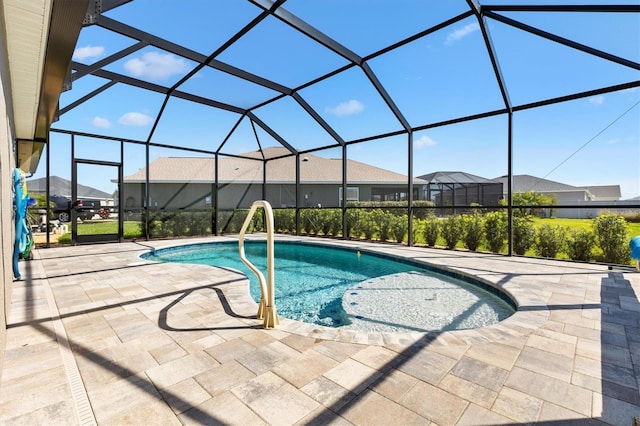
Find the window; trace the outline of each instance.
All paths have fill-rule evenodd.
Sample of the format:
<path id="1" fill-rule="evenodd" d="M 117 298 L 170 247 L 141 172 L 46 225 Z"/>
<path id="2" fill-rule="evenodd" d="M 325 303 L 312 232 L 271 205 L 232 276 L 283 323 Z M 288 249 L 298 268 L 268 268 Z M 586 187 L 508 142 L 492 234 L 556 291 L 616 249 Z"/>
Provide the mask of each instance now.
<path id="1" fill-rule="evenodd" d="M 359 201 L 359 187 L 347 187 L 347 190 L 346 201 Z M 340 206 L 342 206 L 343 192 L 343 188 L 339 186 L 339 200 Z"/>

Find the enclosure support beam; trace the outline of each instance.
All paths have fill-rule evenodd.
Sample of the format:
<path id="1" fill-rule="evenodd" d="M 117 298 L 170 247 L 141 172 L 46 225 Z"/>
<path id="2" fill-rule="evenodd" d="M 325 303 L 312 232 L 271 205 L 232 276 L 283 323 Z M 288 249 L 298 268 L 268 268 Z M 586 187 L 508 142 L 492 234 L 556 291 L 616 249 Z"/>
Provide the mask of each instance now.
<path id="1" fill-rule="evenodd" d="M 407 166 L 408 174 L 408 206 L 407 215 L 408 219 L 407 236 L 407 243 L 410 247 L 414 245 L 413 238 L 413 132 L 410 131 L 408 134 L 408 162 Z"/>
<path id="2" fill-rule="evenodd" d="M 347 240 L 349 236 L 348 233 L 347 208 L 346 202 L 347 188 L 347 145 L 343 145 L 342 148 L 342 196 L 340 201 L 342 210 L 342 231 L 343 239 Z"/>
<path id="3" fill-rule="evenodd" d="M 216 151 L 214 159 L 214 197 L 213 204 L 214 208 L 213 227 L 213 233 L 216 237 L 219 235 L 218 228 L 219 206 L 219 155 Z"/>
<path id="4" fill-rule="evenodd" d="M 296 235 L 299 236 L 300 234 L 300 201 L 301 197 L 300 196 L 301 192 L 300 181 L 300 154 L 297 152 L 295 155 L 296 163 L 295 172 L 295 176 L 296 198 L 295 202 L 296 206 L 295 213 L 295 225 Z"/>
<path id="5" fill-rule="evenodd" d="M 508 202 L 507 206 L 508 218 L 508 255 L 513 257 L 513 179 L 513 137 L 512 139 L 513 131 L 513 114 L 511 111 L 508 115 L 508 148 L 507 157 L 508 165 L 507 184 Z"/>

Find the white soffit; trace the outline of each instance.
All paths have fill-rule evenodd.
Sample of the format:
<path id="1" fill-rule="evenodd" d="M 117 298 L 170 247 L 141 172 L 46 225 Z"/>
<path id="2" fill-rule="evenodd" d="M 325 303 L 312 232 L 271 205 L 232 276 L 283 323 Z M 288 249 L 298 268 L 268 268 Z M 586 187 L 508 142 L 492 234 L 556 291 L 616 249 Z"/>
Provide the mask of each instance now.
<path id="1" fill-rule="evenodd" d="M 51 14 L 53 0 L 3 0 L 9 66 L 14 119 L 16 137 L 20 139 L 33 139 L 35 131 L 43 74 Z"/>

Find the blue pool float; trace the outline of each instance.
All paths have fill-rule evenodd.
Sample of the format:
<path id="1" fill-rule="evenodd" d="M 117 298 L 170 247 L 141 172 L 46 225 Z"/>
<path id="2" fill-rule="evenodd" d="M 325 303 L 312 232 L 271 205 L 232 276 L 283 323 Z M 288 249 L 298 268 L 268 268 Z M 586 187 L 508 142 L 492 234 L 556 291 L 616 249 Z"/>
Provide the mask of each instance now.
<path id="1" fill-rule="evenodd" d="M 640 236 L 636 236 L 631 239 L 629 243 L 629 247 L 631 248 L 631 258 L 636 259 L 637 263 L 637 270 L 640 271 Z"/>
<path id="2" fill-rule="evenodd" d="M 35 201 L 28 196 L 24 172 L 20 169 L 16 168 L 13 173 L 14 197 L 15 221 L 15 236 L 13 256 L 13 274 L 16 279 L 21 279 L 19 267 L 19 258 L 31 259 L 31 249 L 33 245 L 33 240 L 30 228 L 27 223 L 27 207 Z"/>

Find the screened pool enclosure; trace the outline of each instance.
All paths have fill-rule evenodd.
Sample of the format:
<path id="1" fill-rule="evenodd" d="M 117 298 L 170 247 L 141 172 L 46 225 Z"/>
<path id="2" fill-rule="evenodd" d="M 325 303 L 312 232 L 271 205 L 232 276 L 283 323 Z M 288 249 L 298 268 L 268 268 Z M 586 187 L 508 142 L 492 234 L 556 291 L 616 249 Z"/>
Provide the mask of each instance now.
<path id="1" fill-rule="evenodd" d="M 520 213 L 541 208 L 538 198 L 529 205 L 516 195 L 521 192 L 541 193 L 554 211 L 576 212 L 576 218 L 613 213 L 629 217 L 640 215 L 640 6 L 637 1 L 568 1 L 561 5 L 551 1 L 405 0 L 252 0 L 163 2 L 159 8 L 154 0 L 91 0 L 58 107 L 35 178 L 62 178 L 71 182 L 70 194 L 43 194 L 68 196 L 72 203 L 83 198 L 81 187 L 95 188 L 112 195 L 89 222 L 109 221 L 115 228 L 99 232 L 72 217 L 72 243 L 129 238 L 128 225 L 137 239 L 237 232 L 252 201 L 264 198 L 274 206 L 279 232 L 399 241 L 409 245 L 424 244 L 428 218 L 504 213 L 504 253 L 514 254 L 513 232 Z M 473 176 L 474 182 L 435 182 L 434 176 Z M 530 188 L 513 189 L 514 176 L 533 176 Z M 556 182 L 559 188 L 542 191 L 538 182 Z M 598 189 L 618 187 L 617 196 Z"/>

